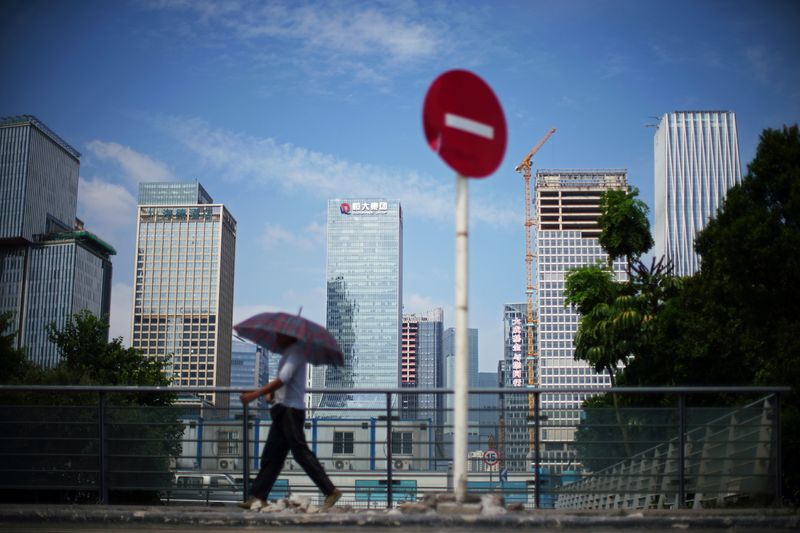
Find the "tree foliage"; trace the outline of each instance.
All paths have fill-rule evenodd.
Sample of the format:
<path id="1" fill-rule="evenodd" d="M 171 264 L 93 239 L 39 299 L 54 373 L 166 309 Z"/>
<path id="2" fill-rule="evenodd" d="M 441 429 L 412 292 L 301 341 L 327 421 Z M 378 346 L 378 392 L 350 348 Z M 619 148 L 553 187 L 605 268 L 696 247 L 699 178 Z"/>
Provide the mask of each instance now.
<path id="1" fill-rule="evenodd" d="M 585 268 L 568 275 L 567 301 L 581 312 L 581 319 L 576 340 L 576 355 L 592 363 L 595 351 L 603 351 L 605 359 L 621 361 L 617 382 L 623 385 L 790 385 L 793 391 L 783 399 L 783 455 L 785 494 L 800 500 L 800 446 L 800 284 L 796 283 L 800 265 L 800 134 L 797 125 L 763 132 L 757 153 L 741 183 L 730 189 L 717 214 L 697 236 L 694 245 L 701 258 L 701 269 L 693 276 L 683 279 L 672 276 L 670 266 L 661 261 L 646 268 L 624 249 L 637 250 L 643 240 L 634 237 L 627 248 L 609 234 L 637 235 L 629 231 L 617 231 L 617 224 L 637 217 L 607 217 L 601 242 L 611 256 L 629 258 L 630 279 L 617 285 L 616 291 L 605 288 L 605 281 Z M 577 438 L 591 444 L 593 437 L 584 425 Z M 610 295 L 605 302 L 597 294 Z"/>
<path id="2" fill-rule="evenodd" d="M 16 392 L 2 396 L 3 408 L 0 421 L 16 426 L 15 439 L 4 445 L 2 460 L 0 466 L 18 476 L 20 480 L 6 479 L 0 485 L 16 484 L 37 490 L 1 494 L 4 500 L 27 501 L 31 496 L 39 501 L 94 501 L 100 484 L 98 462 L 100 447 L 97 432 L 101 401 L 105 412 L 107 486 L 111 488 L 110 496 L 115 502 L 157 501 L 157 488 L 170 483 L 170 458 L 178 455 L 183 428 L 172 405 L 173 393 L 110 393 L 102 400 L 97 393 L 65 393 Z M 164 362 L 142 356 L 137 350 L 123 347 L 121 337 L 107 342 L 108 323 L 87 311 L 83 311 L 69 318 L 61 331 L 50 325 L 50 339 L 57 347 L 60 357 L 59 363 L 50 369 L 31 364 L 17 352 L 7 349 L 5 337 L 0 338 L 2 379 L 5 384 L 46 385 L 165 386 L 170 383 L 162 372 Z M 42 439 L 43 435 L 54 435 L 54 439 Z"/>
<path id="3" fill-rule="evenodd" d="M 609 264 L 618 259 L 624 258 L 629 267 L 653 246 L 653 242 L 647 217 L 649 209 L 644 202 L 637 198 L 639 191 L 634 187 L 629 190 L 614 189 L 605 191 L 601 197 L 600 205 L 601 213 L 598 222 L 601 229 L 600 244 L 609 256 Z"/>

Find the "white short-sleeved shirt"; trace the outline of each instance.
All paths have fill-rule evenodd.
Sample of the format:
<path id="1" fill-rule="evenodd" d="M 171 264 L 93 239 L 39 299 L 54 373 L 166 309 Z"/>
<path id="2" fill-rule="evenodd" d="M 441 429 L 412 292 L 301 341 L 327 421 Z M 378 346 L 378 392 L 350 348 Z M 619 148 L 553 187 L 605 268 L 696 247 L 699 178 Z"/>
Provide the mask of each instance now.
<path id="1" fill-rule="evenodd" d="M 285 350 L 279 362 L 277 377 L 283 382 L 283 386 L 274 393 L 275 402 L 283 404 L 285 406 L 300 409 L 305 409 L 306 378 L 307 379 L 306 361 L 300 350 L 297 349 L 297 344 L 293 344 Z"/>

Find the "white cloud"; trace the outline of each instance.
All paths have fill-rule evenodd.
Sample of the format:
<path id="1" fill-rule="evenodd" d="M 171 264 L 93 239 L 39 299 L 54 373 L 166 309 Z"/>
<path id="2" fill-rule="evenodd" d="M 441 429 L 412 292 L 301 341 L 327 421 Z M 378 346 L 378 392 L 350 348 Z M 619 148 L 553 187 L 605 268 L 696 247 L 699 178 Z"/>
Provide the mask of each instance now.
<path id="1" fill-rule="evenodd" d="M 222 30 L 242 42 L 258 44 L 270 40 L 288 41 L 299 56 L 341 60 L 370 57 L 389 63 L 402 63 L 416 61 L 434 56 L 444 45 L 443 28 L 412 19 L 413 13 L 406 14 L 396 4 L 365 4 L 358 2 L 324 2 L 311 5 L 254 1 L 228 2 L 192 1 L 177 0 L 149 2 L 150 7 L 196 14 L 197 32 L 205 32 Z"/>
<path id="2" fill-rule="evenodd" d="M 109 333 L 110 338 L 122 337 L 124 346 L 130 346 L 131 318 L 133 291 L 131 285 L 119 282 L 112 285 Z"/>
<path id="3" fill-rule="evenodd" d="M 403 313 L 421 313 L 426 312 L 438 307 L 444 308 L 445 306 L 440 302 L 436 302 L 430 297 L 414 293 L 404 297 L 403 304 Z"/>
<path id="4" fill-rule="evenodd" d="M 272 138 L 259 138 L 213 128 L 201 120 L 167 117 L 156 120 L 160 126 L 192 152 L 202 163 L 216 170 L 228 180 L 258 183 L 271 189 L 282 188 L 287 191 L 299 191 L 320 198 L 336 198 L 345 191 L 352 196 L 377 196 L 400 199 L 404 210 L 421 218 L 451 221 L 454 213 L 454 189 L 453 180 L 434 179 L 411 170 L 390 169 L 346 160 L 339 157 L 276 141 Z M 469 207 L 472 221 L 498 227 L 517 225 L 522 216 L 520 208 L 492 203 L 491 198 L 483 198 Z"/>
<path id="5" fill-rule="evenodd" d="M 120 230 L 129 229 L 135 220 L 136 216 L 136 200 L 124 187 L 104 181 L 99 178 L 86 179 L 80 176 L 78 198 L 79 212 L 82 219 L 90 231 L 100 231 L 106 238 Z"/>
<path id="6" fill-rule="evenodd" d="M 95 140 L 90 142 L 87 146 L 91 154 L 99 159 L 112 161 L 120 166 L 131 184 L 138 186 L 139 182 L 145 181 L 154 182 L 174 179 L 174 175 L 164 163 L 153 159 L 130 148 L 114 142 L 106 142 Z"/>

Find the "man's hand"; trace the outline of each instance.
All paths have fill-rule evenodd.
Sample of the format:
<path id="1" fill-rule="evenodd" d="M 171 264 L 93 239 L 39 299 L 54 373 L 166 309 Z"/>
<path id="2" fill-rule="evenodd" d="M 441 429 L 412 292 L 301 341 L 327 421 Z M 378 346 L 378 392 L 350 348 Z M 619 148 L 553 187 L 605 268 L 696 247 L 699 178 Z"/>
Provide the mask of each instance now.
<path id="1" fill-rule="evenodd" d="M 253 391 L 249 392 L 245 392 L 240 394 L 240 400 L 243 405 L 249 403 L 258 397 L 257 393 Z"/>
<path id="2" fill-rule="evenodd" d="M 265 397 L 267 401 L 270 405 L 274 403 L 274 394 L 273 392 L 270 392 L 266 393 Z"/>

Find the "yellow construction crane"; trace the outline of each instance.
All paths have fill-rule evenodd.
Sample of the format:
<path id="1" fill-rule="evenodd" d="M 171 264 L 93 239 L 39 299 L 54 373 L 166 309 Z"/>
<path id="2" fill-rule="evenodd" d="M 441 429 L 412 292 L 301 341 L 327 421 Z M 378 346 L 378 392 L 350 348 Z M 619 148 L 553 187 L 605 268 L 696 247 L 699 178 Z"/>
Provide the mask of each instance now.
<path id="1" fill-rule="evenodd" d="M 536 321 L 533 311 L 534 284 L 533 279 L 533 253 L 531 232 L 537 221 L 531 215 L 532 196 L 531 191 L 531 161 L 533 157 L 548 139 L 555 133 L 556 129 L 552 128 L 548 131 L 515 169 L 518 173 L 522 173 L 524 177 L 525 193 L 525 230 L 526 252 L 525 258 L 526 268 L 526 279 L 527 319 L 526 323 L 527 339 L 527 351 L 526 364 L 528 385 L 537 386 L 536 373 L 536 356 L 534 348 L 534 329 Z M 535 438 L 534 426 L 529 426 L 529 447 L 533 449 Z M 535 416 L 533 395 L 529 395 L 529 417 Z"/>

